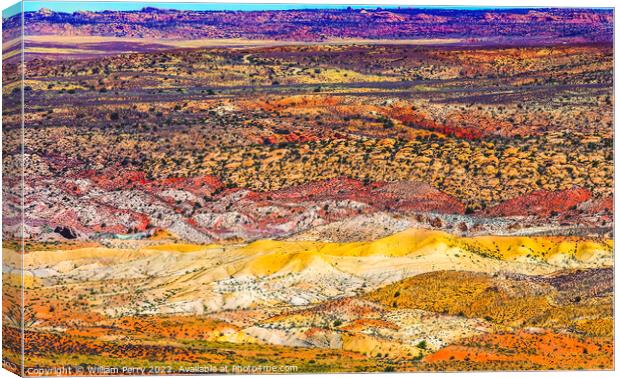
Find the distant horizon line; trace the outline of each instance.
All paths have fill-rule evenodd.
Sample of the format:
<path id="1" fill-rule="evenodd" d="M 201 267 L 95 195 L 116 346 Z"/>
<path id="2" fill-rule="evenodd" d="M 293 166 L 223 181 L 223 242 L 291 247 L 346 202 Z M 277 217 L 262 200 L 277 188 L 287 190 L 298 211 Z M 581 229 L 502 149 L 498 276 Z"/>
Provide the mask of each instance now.
<path id="1" fill-rule="evenodd" d="M 540 7 L 530 6 L 469 6 L 447 5 L 400 5 L 364 4 L 325 4 L 275 3 L 211 3 L 166 1 L 158 2 L 140 2 L 78 1 L 33 1 L 27 0 L 22 3 L 24 13 L 32 13 L 47 9 L 59 13 L 73 13 L 81 11 L 96 12 L 135 12 L 150 8 L 161 10 L 181 11 L 228 12 L 236 11 L 243 12 L 270 11 L 336 10 L 345 10 L 350 8 L 358 10 L 397 9 L 458 10 L 474 11 L 497 10 L 575 9 L 592 10 L 611 10 L 615 8 L 601 7 L 572 7 L 544 6 Z M 8 18 L 20 13 L 22 9 L 16 4 L 3 10 L 2 15 L 3 19 Z"/>

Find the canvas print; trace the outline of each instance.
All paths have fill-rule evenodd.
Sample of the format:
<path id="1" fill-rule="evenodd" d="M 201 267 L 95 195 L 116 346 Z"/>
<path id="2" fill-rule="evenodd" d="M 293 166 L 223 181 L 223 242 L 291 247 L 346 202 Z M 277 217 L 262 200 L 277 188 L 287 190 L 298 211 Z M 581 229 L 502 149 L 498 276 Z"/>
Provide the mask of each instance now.
<path id="1" fill-rule="evenodd" d="M 508 8 L 284 4 L 92 2 L 24 1 L 3 12 L 3 367 L 22 375 L 124 375 L 450 371 L 547 370 L 613 370 L 613 287 L 613 8 Z"/>

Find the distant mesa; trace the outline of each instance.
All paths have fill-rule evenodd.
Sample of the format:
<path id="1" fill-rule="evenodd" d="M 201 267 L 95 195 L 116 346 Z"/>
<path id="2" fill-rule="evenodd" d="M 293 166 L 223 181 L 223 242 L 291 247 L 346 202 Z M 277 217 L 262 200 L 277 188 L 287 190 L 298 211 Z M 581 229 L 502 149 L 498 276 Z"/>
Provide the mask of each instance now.
<path id="1" fill-rule="evenodd" d="M 480 44 L 501 45 L 556 44 L 566 42 L 585 42 L 608 43 L 612 42 L 613 14 L 610 10 L 568 9 L 552 9 L 524 11 L 511 9 L 487 11 L 473 10 L 395 8 L 352 11 L 347 9 L 269 10 L 251 12 L 229 11 L 192 11 L 164 9 L 149 6 L 136 11 L 110 11 L 65 13 L 43 8 L 36 12 L 26 12 L 24 26 L 28 35 L 81 36 L 100 36 L 122 38 L 187 39 L 226 39 L 237 38 L 255 40 L 303 41 L 304 42 L 347 39 L 452 40 L 478 40 Z M 5 29 L 21 27 L 13 16 L 5 21 Z M 264 23 L 266 15 L 276 22 Z"/>
<path id="2" fill-rule="evenodd" d="M 55 13 L 53 11 L 47 8 L 41 8 L 40 10 L 36 12 L 37 14 L 45 17 L 46 16 L 51 16 Z"/>
<path id="3" fill-rule="evenodd" d="M 150 13 L 156 13 L 165 12 L 166 10 L 160 8 L 154 7 L 143 7 L 141 10 L 141 12 Z"/>

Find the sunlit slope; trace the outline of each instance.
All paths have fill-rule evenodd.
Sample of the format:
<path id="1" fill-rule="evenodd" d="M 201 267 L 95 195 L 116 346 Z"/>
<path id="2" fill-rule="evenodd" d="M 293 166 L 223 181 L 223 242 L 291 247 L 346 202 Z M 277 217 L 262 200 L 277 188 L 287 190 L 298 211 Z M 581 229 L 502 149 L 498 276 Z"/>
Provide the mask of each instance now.
<path id="1" fill-rule="evenodd" d="M 57 267 L 64 272 L 70 271 L 75 264 L 80 265 L 92 264 L 121 269 L 132 261 L 149 260 L 152 267 L 159 265 L 163 272 L 166 268 L 172 272 L 178 269 L 176 262 L 184 262 L 184 268 L 192 261 L 194 268 L 207 270 L 215 264 L 229 276 L 246 275 L 260 277 L 280 273 L 296 273 L 307 270 L 325 273 L 333 269 L 355 273 L 399 269 L 414 264 L 424 271 L 447 269 L 483 271 L 501 267 L 496 265 L 483 268 L 489 264 L 516 263 L 563 267 L 591 267 L 612 265 L 613 241 L 588 239 L 575 237 L 532 237 L 488 236 L 465 238 L 438 231 L 409 229 L 378 240 L 366 242 L 336 243 L 276 240 L 263 240 L 240 246 L 174 244 L 151 246 L 135 249 L 88 248 L 69 250 L 31 252 L 25 255 L 24 262 L 25 268 Z"/>
<path id="2" fill-rule="evenodd" d="M 579 261 L 585 261 L 600 253 L 605 254 L 611 253 L 613 249 L 613 240 L 593 240 L 575 237 L 507 237 L 485 236 L 484 237 L 466 238 L 461 239 L 463 243 L 477 252 L 504 259 L 510 259 L 522 257 L 530 257 L 547 261 L 552 261 L 560 256 L 573 258 Z"/>
<path id="3" fill-rule="evenodd" d="M 525 261 L 544 264 L 573 266 L 585 264 L 606 265 L 612 258 L 613 240 L 595 240 L 573 237 L 527 237 L 491 236 L 464 238 L 437 231 L 411 229 L 378 240 L 369 242 L 333 243 L 265 240 L 252 243 L 240 249 L 243 254 L 256 257 L 249 268 L 251 272 L 257 275 L 267 275 L 285 269 L 292 272 L 299 271 L 312 264 L 321 264 L 317 257 L 325 261 L 351 258 L 394 257 L 422 258 L 433 256 L 440 261 L 442 256 L 486 258 L 508 261 Z"/>
<path id="4" fill-rule="evenodd" d="M 402 256 L 412 254 L 423 254 L 427 252 L 449 248 L 454 244 L 454 237 L 444 232 L 414 229 L 410 229 L 375 241 L 363 242 L 339 243 L 308 242 L 298 241 L 280 241 L 266 240 L 254 242 L 243 248 L 246 253 L 254 253 L 269 250 L 275 252 L 295 253 L 304 252 L 336 256 L 368 256 L 372 255 L 395 256 Z"/>

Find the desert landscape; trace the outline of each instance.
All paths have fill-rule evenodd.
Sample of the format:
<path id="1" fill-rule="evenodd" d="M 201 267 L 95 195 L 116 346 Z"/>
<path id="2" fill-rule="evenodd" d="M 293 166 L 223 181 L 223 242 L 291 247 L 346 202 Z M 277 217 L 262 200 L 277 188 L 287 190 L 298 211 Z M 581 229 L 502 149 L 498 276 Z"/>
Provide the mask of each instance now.
<path id="1" fill-rule="evenodd" d="M 613 370 L 613 287 L 613 9 L 485 9 L 344 7 L 337 9 L 204 11 L 149 8 L 119 12 L 110 2 L 110 10 L 66 12 L 40 7 L 18 15 L 3 17 L 3 295 L 3 361 L 6 368 L 25 375 L 81 375 L 512 370 Z"/>

